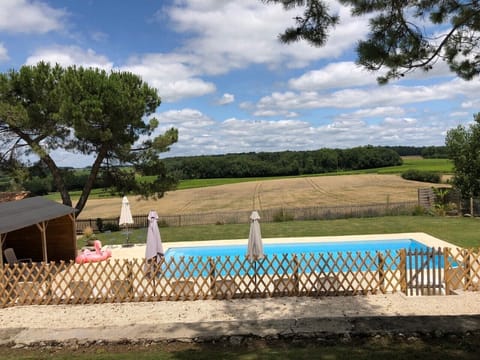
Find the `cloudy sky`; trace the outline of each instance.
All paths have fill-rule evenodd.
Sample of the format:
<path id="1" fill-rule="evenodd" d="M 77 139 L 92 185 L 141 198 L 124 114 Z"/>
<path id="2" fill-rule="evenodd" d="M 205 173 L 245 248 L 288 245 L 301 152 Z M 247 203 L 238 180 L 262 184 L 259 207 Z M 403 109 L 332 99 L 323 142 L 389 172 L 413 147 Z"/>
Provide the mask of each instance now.
<path id="1" fill-rule="evenodd" d="M 303 42 L 285 46 L 278 41 L 277 35 L 292 23 L 292 18 L 300 11 L 286 12 L 280 6 L 266 5 L 258 0 L 0 0 L 0 72 L 35 64 L 42 60 L 67 66 L 73 64 L 110 70 L 132 71 L 157 89 L 163 101 L 155 115 L 160 121 L 160 131 L 173 126 L 179 129 L 179 141 L 167 156 L 333 148 L 346 148 L 363 145 L 407 145 L 418 146 L 443 145 L 447 130 L 460 124 L 468 124 L 478 110 L 479 79 L 467 82 L 454 77 L 442 63 L 427 74 L 420 72 L 386 86 L 376 85 L 376 74 L 368 73 L 355 65 L 354 45 L 367 33 L 367 19 L 351 18 L 350 10 L 331 0 L 331 7 L 342 19 L 324 48 L 314 48 Z M 58 153 L 57 159 L 61 165 L 84 165 L 70 155 Z"/>

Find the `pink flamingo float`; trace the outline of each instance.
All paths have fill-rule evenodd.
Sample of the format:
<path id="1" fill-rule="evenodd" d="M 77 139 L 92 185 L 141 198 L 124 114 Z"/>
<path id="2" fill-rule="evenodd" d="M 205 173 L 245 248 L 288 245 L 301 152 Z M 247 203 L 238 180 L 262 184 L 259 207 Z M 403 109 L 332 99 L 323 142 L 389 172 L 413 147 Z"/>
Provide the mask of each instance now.
<path id="1" fill-rule="evenodd" d="M 76 263 L 81 264 L 91 262 L 97 262 L 105 260 L 111 257 L 112 255 L 111 251 L 110 249 L 102 250 L 101 247 L 101 243 L 99 240 L 95 240 L 94 245 L 95 251 L 93 251 L 86 249 L 82 251 L 82 253 L 77 256 L 75 260 Z"/>

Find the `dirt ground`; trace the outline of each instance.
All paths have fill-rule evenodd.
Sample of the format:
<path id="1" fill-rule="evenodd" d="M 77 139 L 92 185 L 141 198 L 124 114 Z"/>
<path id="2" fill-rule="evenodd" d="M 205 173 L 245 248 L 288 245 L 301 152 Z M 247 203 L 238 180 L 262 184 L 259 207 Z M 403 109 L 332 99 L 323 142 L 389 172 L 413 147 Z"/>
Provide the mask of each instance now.
<path id="1" fill-rule="evenodd" d="M 129 196 L 130 206 L 133 214 L 145 214 L 152 209 L 163 215 L 188 214 L 227 210 L 229 211 L 258 210 L 283 207 L 287 208 L 332 205 L 338 205 L 414 201 L 418 199 L 417 189 L 440 185 L 404 180 L 398 175 L 361 174 L 361 175 L 322 176 L 246 182 L 237 184 L 223 185 L 194 189 L 180 190 L 168 192 L 164 197 L 158 200 L 143 200 L 134 196 Z M 121 205 L 121 198 L 90 199 L 79 217 L 81 219 L 101 217 L 105 218 L 118 216 Z"/>

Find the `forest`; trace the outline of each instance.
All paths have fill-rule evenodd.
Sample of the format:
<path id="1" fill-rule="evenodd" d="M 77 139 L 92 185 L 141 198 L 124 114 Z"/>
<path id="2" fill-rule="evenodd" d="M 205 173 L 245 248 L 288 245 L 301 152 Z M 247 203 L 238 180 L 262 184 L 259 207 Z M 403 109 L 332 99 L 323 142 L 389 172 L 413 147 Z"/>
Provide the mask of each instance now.
<path id="1" fill-rule="evenodd" d="M 391 148 L 368 146 L 364 146 L 347 149 L 322 149 L 311 151 L 292 151 L 247 153 L 185 157 L 178 157 L 163 159 L 168 172 L 173 173 L 180 179 L 189 179 L 255 177 L 286 176 L 310 174 L 315 174 L 351 170 L 358 170 L 400 165 L 402 164 L 402 160 L 398 152 Z"/>

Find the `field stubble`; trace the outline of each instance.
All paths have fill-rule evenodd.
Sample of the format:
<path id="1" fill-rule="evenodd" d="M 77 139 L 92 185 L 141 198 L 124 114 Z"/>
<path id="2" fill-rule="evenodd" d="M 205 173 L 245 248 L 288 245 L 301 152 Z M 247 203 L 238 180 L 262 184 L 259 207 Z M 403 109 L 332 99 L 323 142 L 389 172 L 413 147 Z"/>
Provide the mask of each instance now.
<path id="1" fill-rule="evenodd" d="M 170 215 L 228 211 L 259 210 L 277 208 L 293 208 L 319 206 L 328 206 L 412 201 L 416 201 L 418 197 L 417 189 L 435 186 L 446 186 L 442 185 L 403 180 L 399 175 L 362 174 L 358 175 L 326 176 L 293 178 L 246 182 L 241 183 L 173 191 L 169 192 L 162 198 L 158 200 L 145 200 L 135 196 L 129 196 L 131 210 L 133 215 L 141 215 L 146 214 L 151 210 L 155 210 L 161 215 Z M 100 217 L 106 218 L 119 216 L 121 201 L 121 197 L 106 199 L 90 199 L 79 218 L 83 219 Z"/>

